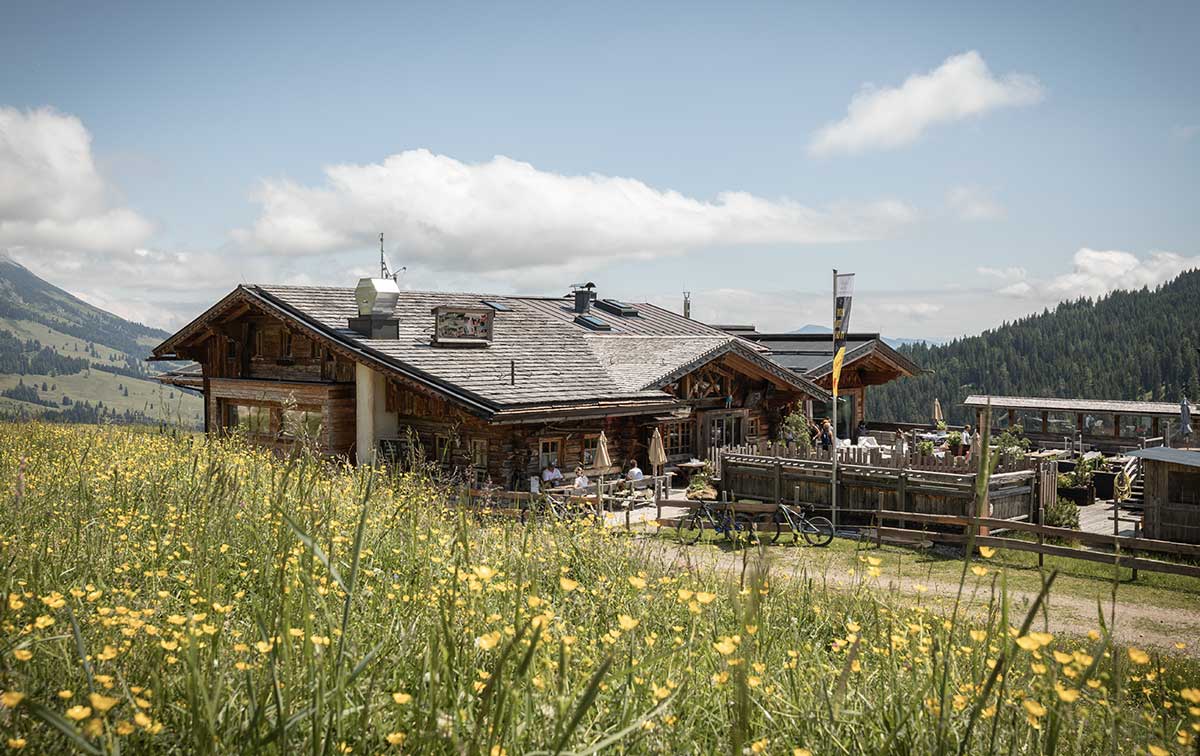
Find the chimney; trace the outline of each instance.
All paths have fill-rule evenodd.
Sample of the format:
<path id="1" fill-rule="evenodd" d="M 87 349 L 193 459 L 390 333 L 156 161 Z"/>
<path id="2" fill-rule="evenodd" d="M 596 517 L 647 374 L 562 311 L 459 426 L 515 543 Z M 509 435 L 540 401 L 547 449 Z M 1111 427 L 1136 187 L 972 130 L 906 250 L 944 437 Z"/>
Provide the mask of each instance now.
<path id="1" fill-rule="evenodd" d="M 580 284 L 572 284 L 574 300 L 574 312 L 577 314 L 586 314 L 590 308 L 591 304 L 595 299 L 595 284 L 591 282 Z"/>
<path id="2" fill-rule="evenodd" d="M 355 299 L 358 315 L 347 320 L 349 328 L 365 338 L 398 340 L 398 320 L 393 315 L 400 292 L 395 280 L 388 278 L 364 278 L 359 281 L 355 291 Z"/>
<path id="3" fill-rule="evenodd" d="M 683 317 L 690 319 L 691 305 L 691 291 L 683 291 Z"/>

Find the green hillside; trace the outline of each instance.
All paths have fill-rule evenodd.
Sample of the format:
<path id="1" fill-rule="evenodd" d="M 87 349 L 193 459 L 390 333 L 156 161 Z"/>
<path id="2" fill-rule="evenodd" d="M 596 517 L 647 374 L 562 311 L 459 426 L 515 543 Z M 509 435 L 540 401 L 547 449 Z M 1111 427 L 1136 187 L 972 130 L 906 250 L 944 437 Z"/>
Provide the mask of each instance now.
<path id="1" fill-rule="evenodd" d="M 173 423 L 196 428 L 202 423 L 202 402 L 197 396 L 159 384 L 154 378 L 159 368 L 144 361 L 152 346 L 168 336 L 167 332 L 131 322 L 86 303 L 43 280 L 16 263 L 0 255 L 0 418 L 40 418 L 61 422 Z"/>
<path id="2" fill-rule="evenodd" d="M 928 422 L 934 397 L 941 399 L 949 423 L 972 422 L 961 402 L 971 393 L 1071 398 L 1178 401 L 1183 393 L 1195 400 L 1200 392 L 1200 270 L 1193 270 L 1154 290 L 1116 291 L 1098 300 L 1084 299 L 1061 303 L 1057 307 L 986 332 L 938 346 L 906 345 L 899 349 L 932 373 L 888 384 L 870 392 L 868 414 L 876 421 Z"/>

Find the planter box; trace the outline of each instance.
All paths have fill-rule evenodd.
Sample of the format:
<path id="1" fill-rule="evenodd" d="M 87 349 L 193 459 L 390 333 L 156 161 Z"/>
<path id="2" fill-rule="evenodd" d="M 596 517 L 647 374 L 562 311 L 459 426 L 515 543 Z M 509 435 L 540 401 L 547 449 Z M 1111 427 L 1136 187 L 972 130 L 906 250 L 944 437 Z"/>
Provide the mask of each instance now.
<path id="1" fill-rule="evenodd" d="M 1093 486 L 1095 490 L 1095 497 L 1103 499 L 1113 499 L 1115 482 L 1118 473 L 1107 471 L 1096 471 L 1093 475 Z"/>
<path id="2" fill-rule="evenodd" d="M 1078 506 L 1088 506 L 1095 503 L 1096 491 L 1094 487 L 1089 486 L 1087 487 L 1058 487 L 1057 491 L 1057 495 L 1062 498 L 1073 502 Z"/>

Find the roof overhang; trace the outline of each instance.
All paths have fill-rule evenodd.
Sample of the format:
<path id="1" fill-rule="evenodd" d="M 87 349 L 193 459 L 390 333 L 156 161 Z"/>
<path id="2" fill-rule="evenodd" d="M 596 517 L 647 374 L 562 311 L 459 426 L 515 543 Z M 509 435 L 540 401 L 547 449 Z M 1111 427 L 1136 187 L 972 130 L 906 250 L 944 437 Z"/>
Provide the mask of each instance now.
<path id="1" fill-rule="evenodd" d="M 828 401 L 832 398 L 829 393 L 811 380 L 779 365 L 760 352 L 756 351 L 740 338 L 731 338 L 730 340 L 700 355 L 690 362 L 680 366 L 650 383 L 645 388 L 661 388 L 680 379 L 684 376 L 721 357 L 729 357 L 735 360 L 739 360 L 772 382 L 776 386 L 799 393 L 821 401 Z"/>
<path id="2" fill-rule="evenodd" d="M 877 362 L 896 374 L 892 377 L 912 377 L 924 372 L 920 367 L 881 340 L 875 339 L 846 352 L 843 362 L 843 372 L 857 362 Z M 805 373 L 806 377 L 814 380 L 831 379 L 833 370 L 833 362 L 832 358 Z"/>

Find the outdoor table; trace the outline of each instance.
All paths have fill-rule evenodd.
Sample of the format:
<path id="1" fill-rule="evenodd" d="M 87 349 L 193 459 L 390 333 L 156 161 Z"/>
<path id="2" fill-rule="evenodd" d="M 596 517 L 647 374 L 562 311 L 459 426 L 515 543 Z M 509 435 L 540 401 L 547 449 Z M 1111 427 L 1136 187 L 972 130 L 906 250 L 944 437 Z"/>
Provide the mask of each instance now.
<path id="1" fill-rule="evenodd" d="M 678 463 L 676 466 L 682 473 L 684 478 L 681 482 L 685 487 L 690 482 L 690 478 L 695 474 L 703 470 L 706 463 L 702 461 L 690 461 Z"/>

